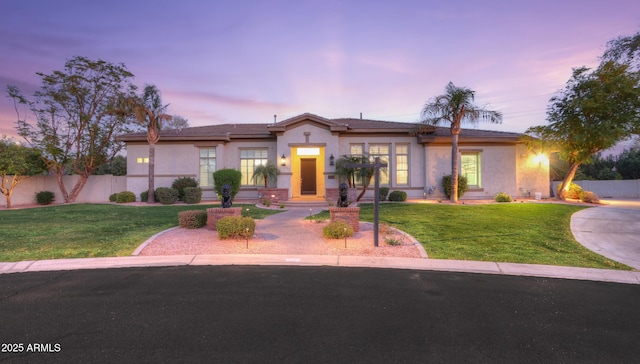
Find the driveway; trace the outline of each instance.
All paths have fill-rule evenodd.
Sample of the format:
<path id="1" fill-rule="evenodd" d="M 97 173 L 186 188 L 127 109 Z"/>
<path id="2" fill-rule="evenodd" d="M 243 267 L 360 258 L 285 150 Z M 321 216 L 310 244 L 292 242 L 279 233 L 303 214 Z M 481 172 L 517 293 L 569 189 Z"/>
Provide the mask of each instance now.
<path id="1" fill-rule="evenodd" d="M 571 219 L 571 229 L 577 241 L 589 249 L 606 257 L 640 270 L 640 200 L 603 200 L 604 206 L 585 209 L 574 214 Z"/>
<path id="2" fill-rule="evenodd" d="M 0 331 L 4 352 L 0 351 L 0 363 L 88 363 L 92 362 L 141 363 L 476 363 L 634 363 L 640 358 L 639 332 L 640 312 L 637 308 L 640 292 L 637 285 L 556 279 L 392 269 L 325 267 L 191 266 L 43 272 L 0 275 Z"/>

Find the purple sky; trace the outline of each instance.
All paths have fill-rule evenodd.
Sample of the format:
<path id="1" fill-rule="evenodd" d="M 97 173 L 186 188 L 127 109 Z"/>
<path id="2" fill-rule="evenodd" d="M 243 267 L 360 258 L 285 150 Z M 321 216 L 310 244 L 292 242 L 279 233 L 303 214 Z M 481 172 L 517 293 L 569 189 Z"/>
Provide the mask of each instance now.
<path id="1" fill-rule="evenodd" d="M 41 84 L 35 73 L 62 69 L 66 60 L 77 55 L 125 64 L 134 75 L 137 86 L 153 83 L 162 91 L 163 102 L 170 104 L 169 113 L 185 116 L 193 126 L 223 123 L 273 122 L 274 113 L 279 121 L 308 111 L 329 118 L 358 117 L 362 111 L 364 118 L 410 122 L 418 121 L 420 110 L 427 100 L 443 92 L 448 81 L 476 90 L 476 104 L 504 112 L 503 125 L 480 124 L 478 128 L 522 132 L 529 126 L 545 124 L 545 113 L 550 95 L 564 87 L 574 66 L 595 66 L 608 41 L 620 35 L 633 35 L 640 29 L 640 0 L 433 1 L 422 0 L 366 1 L 303 0 L 277 1 L 118 0 L 104 1 L 70 0 L 3 0 L 0 6 L 0 118 L 0 134 L 15 135 L 16 116 L 11 100 L 6 97 L 6 84 L 16 85 L 29 95 Z"/>

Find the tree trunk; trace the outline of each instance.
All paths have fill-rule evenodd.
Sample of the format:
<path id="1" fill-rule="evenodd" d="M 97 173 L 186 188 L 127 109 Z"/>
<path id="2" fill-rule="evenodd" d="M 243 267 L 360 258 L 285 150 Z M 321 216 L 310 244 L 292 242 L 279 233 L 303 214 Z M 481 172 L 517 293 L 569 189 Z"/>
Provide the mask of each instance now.
<path id="1" fill-rule="evenodd" d="M 78 181 L 74 186 L 70 194 L 66 197 L 64 202 L 67 203 L 71 203 L 75 202 L 79 194 L 87 183 L 89 175 L 82 174 L 84 175 L 80 175 L 80 179 Z M 62 181 L 62 178 L 60 178 L 60 181 Z M 66 194 L 66 188 L 65 190 L 64 194 L 65 192 Z"/>
<path id="2" fill-rule="evenodd" d="M 452 153 L 451 190 L 451 196 L 450 201 L 453 203 L 458 203 L 458 157 L 457 159 L 458 151 L 458 134 L 454 132 L 452 135 Z"/>
<path id="3" fill-rule="evenodd" d="M 148 199 L 147 204 L 151 204 L 155 203 L 155 197 L 154 190 L 155 192 L 154 181 L 155 157 L 155 144 L 150 142 L 149 147 L 149 159 L 148 182 Z"/>
<path id="4" fill-rule="evenodd" d="M 59 189 L 63 197 L 63 203 L 65 203 L 74 202 L 69 200 L 69 194 L 67 190 L 63 180 L 64 172 L 64 168 L 55 168 L 54 172 Z"/>
<path id="5" fill-rule="evenodd" d="M 5 181 L 8 185 L 8 180 L 9 179 L 4 176 L 2 178 L 2 186 L 0 186 L 0 192 L 5 196 L 6 200 L 6 208 L 11 208 L 11 197 L 13 190 L 13 179 L 12 182 L 12 187 L 5 187 Z"/>
<path id="6" fill-rule="evenodd" d="M 567 172 L 558 192 L 557 197 L 558 200 L 566 200 L 566 195 L 569 189 L 569 187 L 573 180 L 577 171 L 577 170 L 581 163 L 574 162 L 570 166 L 569 170 Z"/>
<path id="7" fill-rule="evenodd" d="M 5 187 L 5 185 L 9 185 L 9 181 L 7 176 L 5 175 L 1 176 L 2 180 L 1 179 L 0 191 L 6 198 L 6 206 L 7 208 L 11 208 L 11 195 L 16 184 L 17 186 L 16 180 L 16 176 L 14 175 L 11 182 L 11 187 Z"/>
<path id="8" fill-rule="evenodd" d="M 361 193 L 359 195 L 356 200 L 356 202 L 360 201 L 361 199 L 365 194 L 367 190 L 368 186 L 370 183 L 372 177 L 369 177 L 369 178 L 366 184 L 363 184 L 363 189 Z"/>

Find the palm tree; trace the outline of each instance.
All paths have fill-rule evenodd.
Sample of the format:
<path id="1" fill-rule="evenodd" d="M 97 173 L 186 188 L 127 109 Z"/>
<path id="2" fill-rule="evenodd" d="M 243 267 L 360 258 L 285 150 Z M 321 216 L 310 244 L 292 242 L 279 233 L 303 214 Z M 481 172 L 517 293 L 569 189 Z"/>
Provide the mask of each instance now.
<path id="1" fill-rule="evenodd" d="M 270 162 L 266 162 L 268 163 L 256 166 L 252 178 L 255 184 L 259 179 L 263 178 L 264 182 L 264 188 L 268 187 L 268 181 L 274 182 L 276 179 L 279 172 L 278 168 Z"/>
<path id="2" fill-rule="evenodd" d="M 451 202 L 458 203 L 458 137 L 461 130 L 461 124 L 464 120 L 474 123 L 480 121 L 488 121 L 492 123 L 502 123 L 502 115 L 499 111 L 494 111 L 478 107 L 473 104 L 475 95 L 475 91 L 462 87 L 457 87 L 450 81 L 446 87 L 446 93 L 438 96 L 426 103 L 421 111 L 421 123 L 436 126 L 442 123 L 449 123 L 452 136 L 452 185 Z M 419 125 L 416 132 L 420 133 Z"/>
<path id="3" fill-rule="evenodd" d="M 352 164 L 361 163 L 361 159 L 357 156 L 351 155 L 344 155 L 340 156 L 336 162 L 336 167 L 335 174 L 338 178 L 338 183 L 346 182 L 350 188 L 354 188 L 355 186 L 356 169 L 346 167 L 346 164 Z"/>
<path id="4" fill-rule="evenodd" d="M 340 157 L 336 163 L 336 168 L 335 175 L 337 175 L 340 183 L 346 181 L 350 188 L 356 188 L 356 180 L 359 180 L 362 184 L 363 189 L 356 199 L 359 202 L 366 192 L 375 173 L 375 169 L 372 167 L 367 168 L 363 167 L 357 168 L 352 168 L 345 166 L 348 164 L 356 164 L 373 163 L 372 159 L 369 155 L 365 154 L 363 155 L 344 155 Z"/>
<path id="5" fill-rule="evenodd" d="M 165 113 L 168 105 L 163 105 L 161 101 L 160 92 L 155 85 L 146 85 L 141 95 L 134 108 L 135 117 L 139 123 L 147 128 L 147 138 L 149 145 L 149 172 L 148 176 L 149 180 L 148 193 L 148 204 L 155 203 L 154 188 L 155 147 L 159 139 L 159 134 L 163 121 L 169 121 L 172 117 Z"/>

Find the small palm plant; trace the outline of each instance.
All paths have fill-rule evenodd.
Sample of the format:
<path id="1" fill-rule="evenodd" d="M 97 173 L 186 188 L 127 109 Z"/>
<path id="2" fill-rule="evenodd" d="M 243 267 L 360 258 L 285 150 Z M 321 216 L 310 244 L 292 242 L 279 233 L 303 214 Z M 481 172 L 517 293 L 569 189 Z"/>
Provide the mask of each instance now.
<path id="1" fill-rule="evenodd" d="M 279 173 L 278 169 L 275 165 L 270 162 L 265 163 L 267 164 L 258 165 L 255 169 L 253 174 L 252 179 L 254 183 L 258 183 L 258 181 L 262 179 L 264 182 L 264 188 L 268 188 L 268 182 L 275 182 Z"/>

